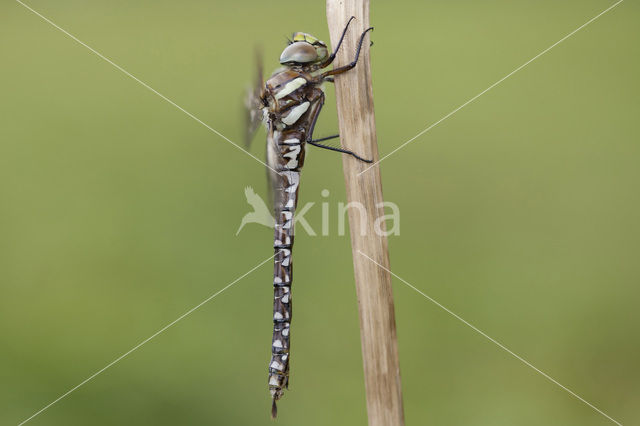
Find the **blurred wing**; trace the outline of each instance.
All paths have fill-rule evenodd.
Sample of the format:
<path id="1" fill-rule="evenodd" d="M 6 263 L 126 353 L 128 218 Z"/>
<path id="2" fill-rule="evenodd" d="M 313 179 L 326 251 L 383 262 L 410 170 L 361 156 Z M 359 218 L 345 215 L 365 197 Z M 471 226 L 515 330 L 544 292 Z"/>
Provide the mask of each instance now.
<path id="1" fill-rule="evenodd" d="M 265 106 L 265 84 L 263 74 L 263 63 L 261 51 L 256 49 L 255 59 L 256 65 L 256 72 L 252 90 L 248 90 L 245 100 L 246 112 L 246 123 L 245 146 L 249 147 L 254 137 L 257 130 L 263 122 L 263 109 Z M 267 186 L 268 202 L 272 209 L 273 214 L 277 211 L 281 192 L 279 189 L 281 177 L 270 168 L 266 168 L 267 178 Z M 274 170 L 277 166 L 277 153 L 272 132 L 267 122 L 266 164 Z"/>
<path id="2" fill-rule="evenodd" d="M 254 86 L 246 91 L 245 104 L 246 109 L 245 114 L 245 147 L 249 147 L 253 138 L 263 119 L 263 113 L 262 109 L 265 105 L 263 100 L 265 93 L 263 74 L 262 55 L 257 48 L 256 51 L 256 70 L 253 85 Z"/>

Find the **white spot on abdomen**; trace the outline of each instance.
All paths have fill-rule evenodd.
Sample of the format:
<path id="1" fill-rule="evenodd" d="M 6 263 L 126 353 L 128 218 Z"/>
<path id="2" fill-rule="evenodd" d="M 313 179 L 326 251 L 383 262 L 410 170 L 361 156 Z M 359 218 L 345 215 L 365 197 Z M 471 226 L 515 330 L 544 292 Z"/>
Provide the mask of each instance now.
<path id="1" fill-rule="evenodd" d="M 287 179 L 290 184 L 289 186 L 285 188 L 285 191 L 289 193 L 293 193 L 297 190 L 299 183 L 300 180 L 300 176 L 299 172 L 293 171 L 282 172 L 287 178 Z"/>
<path id="2" fill-rule="evenodd" d="M 288 158 L 290 159 L 286 165 L 287 168 L 292 169 L 296 168 L 298 165 L 298 157 L 301 151 L 301 149 L 300 145 L 295 145 L 290 147 L 290 151 L 283 155 L 283 157 Z"/>

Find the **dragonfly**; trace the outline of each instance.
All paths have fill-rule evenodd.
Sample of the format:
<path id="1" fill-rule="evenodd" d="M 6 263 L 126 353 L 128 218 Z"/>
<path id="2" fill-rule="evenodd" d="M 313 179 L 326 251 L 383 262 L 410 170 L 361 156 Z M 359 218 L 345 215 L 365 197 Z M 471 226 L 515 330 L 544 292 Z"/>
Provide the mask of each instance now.
<path id="1" fill-rule="evenodd" d="M 246 100 L 247 112 L 247 144 L 251 140 L 256 129 L 263 123 L 267 131 L 266 158 L 267 172 L 275 221 L 274 232 L 274 268 L 273 281 L 274 293 L 271 356 L 268 369 L 268 385 L 272 401 L 271 418 L 277 417 L 277 402 L 283 395 L 289 384 L 290 348 L 290 329 L 292 310 L 291 290 L 293 265 L 291 256 L 294 239 L 294 215 L 297 204 L 301 170 L 303 166 L 306 144 L 352 156 L 358 160 L 369 163 L 373 162 L 349 150 L 320 143 L 340 136 L 335 135 L 313 140 L 314 128 L 325 100 L 323 86 L 325 82 L 333 83 L 335 76 L 353 69 L 357 63 L 365 36 L 373 27 L 367 28 L 360 36 L 353 62 L 323 72 L 334 61 L 350 25 L 355 17 L 351 17 L 346 24 L 335 50 L 331 54 L 324 42 L 307 33 L 295 32 L 279 58 L 281 66 L 264 82 L 262 75 L 262 64 L 260 58 L 254 87 Z"/>

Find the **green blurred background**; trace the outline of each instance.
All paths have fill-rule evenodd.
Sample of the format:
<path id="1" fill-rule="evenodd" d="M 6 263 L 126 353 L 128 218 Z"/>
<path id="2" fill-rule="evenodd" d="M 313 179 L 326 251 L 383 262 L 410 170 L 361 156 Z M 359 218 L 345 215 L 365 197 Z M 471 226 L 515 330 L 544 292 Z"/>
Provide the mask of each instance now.
<path id="1" fill-rule="evenodd" d="M 251 224 L 235 237 L 241 217 L 250 210 L 242 193 L 249 184 L 265 195 L 264 167 L 16 3 L 8 0 L 0 5 L 0 390 L 0 424 L 17 424 L 272 254 L 270 229 Z M 393 271 L 625 425 L 640 424 L 640 293 L 639 88 L 640 6 L 628 0 L 382 163 L 385 198 L 401 208 L 401 235 L 390 238 Z M 264 266 L 31 421 L 35 425 L 271 425 L 266 377 L 271 331 L 271 265 Z M 242 141 L 241 96 L 252 75 L 254 44 L 264 46 L 267 71 L 275 67 L 285 39 L 292 31 L 306 31 L 328 40 L 323 2 L 112 1 L 30 1 L 31 6 L 236 142 Z M 608 7 L 612 1 L 493 1 L 374 2 L 372 9 L 374 90 L 380 150 L 384 155 Z M 394 284 L 406 419 L 408 425 L 603 425 L 614 424 L 398 281 Z M 331 236 L 297 235 L 295 256 L 292 386 L 280 405 L 279 425 L 366 425 L 358 322 L 349 237 L 337 236 L 335 205 L 345 198 L 340 156 L 312 148 L 304 170 L 300 202 L 316 202 L 307 217 L 312 226 L 321 228 L 321 189 L 331 190 Z M 338 129 L 331 88 L 316 135 L 325 136 Z M 251 151 L 262 158 L 263 131 Z"/>

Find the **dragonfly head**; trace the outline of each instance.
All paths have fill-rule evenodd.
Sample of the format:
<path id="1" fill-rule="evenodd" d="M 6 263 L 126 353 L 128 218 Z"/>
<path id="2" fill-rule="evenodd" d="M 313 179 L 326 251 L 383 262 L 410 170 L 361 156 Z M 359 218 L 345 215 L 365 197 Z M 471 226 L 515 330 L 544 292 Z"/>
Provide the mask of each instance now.
<path id="1" fill-rule="evenodd" d="M 320 62 L 326 59 L 328 55 L 328 52 L 326 44 L 310 34 L 299 32 L 293 33 L 293 40 L 283 51 L 280 58 L 280 63 L 284 65 L 305 65 Z"/>

